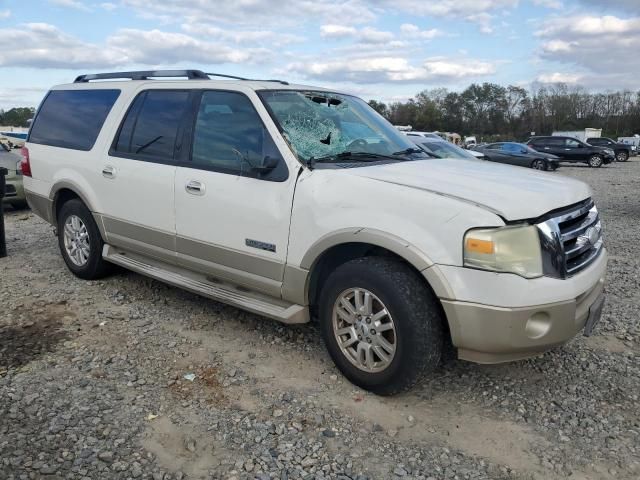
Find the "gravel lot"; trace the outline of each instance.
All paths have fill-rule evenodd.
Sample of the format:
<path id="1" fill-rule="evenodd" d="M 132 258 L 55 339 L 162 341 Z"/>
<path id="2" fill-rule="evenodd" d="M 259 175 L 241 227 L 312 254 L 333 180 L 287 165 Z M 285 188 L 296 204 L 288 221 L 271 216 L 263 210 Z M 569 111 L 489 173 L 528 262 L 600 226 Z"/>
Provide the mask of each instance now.
<path id="1" fill-rule="evenodd" d="M 640 478 L 640 160 L 634 159 L 597 170 L 570 165 L 553 174 L 579 178 L 592 185 L 604 222 L 610 260 L 607 307 L 593 338 L 579 337 L 562 348 L 532 360 L 498 366 L 481 366 L 450 359 L 425 386 L 395 398 L 379 398 L 351 386 L 333 367 L 314 326 L 287 327 L 123 271 L 101 282 L 87 282 L 74 278 L 63 265 L 51 227 L 27 211 L 6 211 L 9 256 L 0 263 L 0 479 L 60 478 L 247 479 L 389 479 L 393 478 L 460 479 Z M 183 377 L 194 373 L 193 382 Z"/>

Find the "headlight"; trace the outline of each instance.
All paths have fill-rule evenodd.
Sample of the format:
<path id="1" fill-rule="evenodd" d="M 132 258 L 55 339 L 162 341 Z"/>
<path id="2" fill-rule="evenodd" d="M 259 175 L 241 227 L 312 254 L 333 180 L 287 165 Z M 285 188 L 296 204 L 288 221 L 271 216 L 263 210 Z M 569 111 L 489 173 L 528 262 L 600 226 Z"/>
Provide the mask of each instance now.
<path id="1" fill-rule="evenodd" d="M 605 151 L 608 155 L 614 156 L 615 155 L 613 150 L 608 148 L 606 148 Z"/>
<path id="2" fill-rule="evenodd" d="M 537 228 L 533 226 L 516 226 L 491 229 L 474 229 L 467 232 L 464 239 L 464 266 L 497 272 L 513 273 L 526 278 L 535 278 L 543 276 L 541 247 Z"/>

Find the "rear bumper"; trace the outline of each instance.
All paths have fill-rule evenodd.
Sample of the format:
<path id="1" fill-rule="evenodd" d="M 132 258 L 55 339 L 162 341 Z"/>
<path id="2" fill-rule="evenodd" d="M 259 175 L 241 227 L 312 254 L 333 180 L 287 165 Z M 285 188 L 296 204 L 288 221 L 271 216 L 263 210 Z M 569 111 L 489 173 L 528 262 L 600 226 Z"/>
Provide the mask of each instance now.
<path id="1" fill-rule="evenodd" d="M 529 358 L 566 342 L 584 330 L 592 306 L 597 305 L 603 300 L 604 294 L 606 266 L 606 250 L 599 260 L 586 271 L 568 280 L 538 279 L 528 281 L 519 277 L 511 286 L 518 290 L 525 288 L 518 299 L 515 291 L 496 284 L 491 285 L 491 290 L 501 292 L 502 305 L 512 303 L 508 306 L 500 306 L 497 295 L 489 299 L 493 304 L 482 303 L 475 299 L 464 300 L 440 299 L 450 327 L 453 345 L 458 348 L 458 356 L 462 359 L 480 363 L 499 363 Z M 522 306 L 518 301 L 530 298 L 533 303 Z M 565 283 L 562 289 L 556 282 Z M 492 283 L 489 276 L 486 283 Z"/>

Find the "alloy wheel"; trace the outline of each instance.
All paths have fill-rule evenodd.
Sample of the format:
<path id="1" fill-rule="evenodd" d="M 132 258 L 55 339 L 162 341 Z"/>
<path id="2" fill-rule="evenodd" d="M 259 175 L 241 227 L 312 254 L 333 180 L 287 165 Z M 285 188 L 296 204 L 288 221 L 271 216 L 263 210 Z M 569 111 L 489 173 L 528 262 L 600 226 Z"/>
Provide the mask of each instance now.
<path id="1" fill-rule="evenodd" d="M 384 304 L 374 293 L 362 288 L 350 288 L 339 294 L 334 305 L 332 313 L 332 321 L 334 336 L 342 353 L 356 368 L 369 373 L 376 373 L 385 370 L 392 362 L 396 352 L 397 344 L 397 336 L 394 320 Z"/>
<path id="2" fill-rule="evenodd" d="M 86 226 L 82 220 L 77 215 L 71 215 L 65 220 L 63 235 L 64 246 L 68 257 L 74 265 L 81 267 L 88 262 L 90 254 L 90 243 L 89 234 Z"/>

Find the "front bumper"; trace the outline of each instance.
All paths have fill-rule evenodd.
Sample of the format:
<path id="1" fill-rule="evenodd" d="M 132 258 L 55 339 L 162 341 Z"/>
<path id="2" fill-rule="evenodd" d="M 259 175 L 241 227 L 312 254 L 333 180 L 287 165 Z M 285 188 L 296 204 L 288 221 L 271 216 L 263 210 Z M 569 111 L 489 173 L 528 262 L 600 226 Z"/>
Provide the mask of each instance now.
<path id="1" fill-rule="evenodd" d="M 507 301 L 509 290 L 502 290 L 503 304 L 512 304 L 505 307 L 496 302 L 492 305 L 471 301 L 440 299 L 449 323 L 453 345 L 458 348 L 458 358 L 479 363 L 499 363 L 529 358 L 566 342 L 585 329 L 592 305 L 596 309 L 604 297 L 606 262 L 606 251 L 603 251 L 596 263 L 580 274 L 566 280 L 544 279 L 527 280 L 519 278 L 514 282 L 526 287 L 526 283 L 531 282 L 527 289 L 521 292 L 520 300 L 529 296 L 539 302 L 525 306 L 513 305 L 514 297 Z M 557 299 L 558 291 L 552 284 L 562 282 L 565 299 Z M 550 288 L 547 302 L 543 300 L 546 288 Z M 513 275 L 498 274 L 504 279 Z M 493 287 L 500 287 L 493 282 Z"/>

